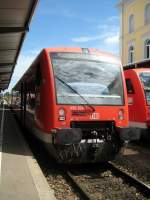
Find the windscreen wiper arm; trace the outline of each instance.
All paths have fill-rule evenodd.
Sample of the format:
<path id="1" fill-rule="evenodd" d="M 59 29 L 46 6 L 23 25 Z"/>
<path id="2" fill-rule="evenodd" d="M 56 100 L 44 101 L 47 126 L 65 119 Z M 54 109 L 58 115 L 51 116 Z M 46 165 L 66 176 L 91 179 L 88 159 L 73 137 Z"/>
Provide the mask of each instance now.
<path id="1" fill-rule="evenodd" d="M 81 97 L 79 98 L 81 98 L 85 101 L 87 106 L 89 106 L 92 110 L 92 112 L 95 112 L 95 108 L 83 97 L 80 93 L 73 88 L 63 80 L 56 75 L 55 76 L 57 80 L 58 78 L 58 80 L 69 88 L 75 93 Z M 81 103 L 81 105 L 82 105 L 82 104 Z"/>

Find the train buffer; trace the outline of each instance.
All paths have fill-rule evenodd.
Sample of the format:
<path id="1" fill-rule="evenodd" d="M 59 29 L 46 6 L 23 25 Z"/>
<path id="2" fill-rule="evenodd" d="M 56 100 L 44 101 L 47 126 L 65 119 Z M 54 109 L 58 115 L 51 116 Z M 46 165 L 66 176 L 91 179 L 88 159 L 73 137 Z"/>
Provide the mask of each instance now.
<path id="1" fill-rule="evenodd" d="M 36 161 L 33 157 L 33 155 L 30 150 L 23 137 L 20 133 L 20 130 L 17 124 L 12 112 L 8 108 L 0 107 L 0 199 L 3 200 L 42 200 L 51 200 L 55 199 L 53 192 L 50 188 L 41 170 Z"/>

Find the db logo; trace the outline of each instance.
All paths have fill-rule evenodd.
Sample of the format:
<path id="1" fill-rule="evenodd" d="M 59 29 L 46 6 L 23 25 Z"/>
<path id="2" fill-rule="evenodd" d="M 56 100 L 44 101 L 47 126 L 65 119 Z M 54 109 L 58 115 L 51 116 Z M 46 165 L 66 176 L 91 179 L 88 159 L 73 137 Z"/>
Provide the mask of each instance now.
<path id="1" fill-rule="evenodd" d="M 91 118 L 92 119 L 99 119 L 100 115 L 99 117 L 99 113 L 92 113 Z"/>

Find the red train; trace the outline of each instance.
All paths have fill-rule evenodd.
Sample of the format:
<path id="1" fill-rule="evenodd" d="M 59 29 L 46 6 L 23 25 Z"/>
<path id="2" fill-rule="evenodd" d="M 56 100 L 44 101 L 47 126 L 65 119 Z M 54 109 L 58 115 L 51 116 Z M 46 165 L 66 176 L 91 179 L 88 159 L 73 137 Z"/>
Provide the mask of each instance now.
<path id="1" fill-rule="evenodd" d="M 130 130 L 131 134 L 136 133 L 137 135 L 137 139 L 140 139 L 140 137 L 146 138 L 150 138 L 149 130 L 150 126 L 150 60 L 147 60 L 142 62 L 136 63 L 130 65 L 124 66 L 124 72 L 126 81 L 127 89 L 128 100 L 129 110 L 129 122 Z"/>
<path id="2" fill-rule="evenodd" d="M 35 136 L 45 143 L 45 145 L 58 162 L 73 163 L 94 162 L 111 160 L 119 151 L 124 141 L 129 139 L 126 133 L 128 124 L 128 109 L 126 89 L 122 67 L 119 60 L 111 54 L 101 52 L 95 49 L 77 48 L 49 48 L 43 50 L 31 66 L 19 81 L 13 89 L 12 104 L 13 108 L 17 111 L 23 124 L 29 128 Z"/>

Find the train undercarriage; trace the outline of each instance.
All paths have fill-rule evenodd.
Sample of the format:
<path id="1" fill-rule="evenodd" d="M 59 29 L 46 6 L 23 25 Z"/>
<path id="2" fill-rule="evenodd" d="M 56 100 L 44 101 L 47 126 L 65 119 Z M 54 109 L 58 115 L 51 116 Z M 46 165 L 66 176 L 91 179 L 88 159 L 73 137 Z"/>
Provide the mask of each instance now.
<path id="1" fill-rule="evenodd" d="M 92 122 L 71 122 L 71 127 L 72 128 L 68 129 L 55 130 L 52 135 L 52 145 L 46 144 L 47 149 L 51 152 L 58 162 L 63 163 L 76 163 L 95 162 L 106 161 L 114 159 L 115 155 L 118 153 L 121 148 L 123 144 L 124 143 L 120 140 L 118 132 L 116 131 L 114 122 L 103 122 L 95 121 L 97 122 L 90 121 Z"/>

